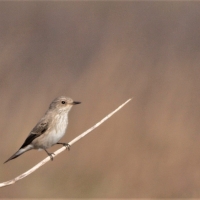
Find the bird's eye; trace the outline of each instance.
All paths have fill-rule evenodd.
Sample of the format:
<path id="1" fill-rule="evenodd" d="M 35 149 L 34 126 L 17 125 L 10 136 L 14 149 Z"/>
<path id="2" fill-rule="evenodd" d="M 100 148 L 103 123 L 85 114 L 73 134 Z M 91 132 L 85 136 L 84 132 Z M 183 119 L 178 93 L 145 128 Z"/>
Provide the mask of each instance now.
<path id="1" fill-rule="evenodd" d="M 67 102 L 63 101 L 60 103 L 64 104 Z"/>

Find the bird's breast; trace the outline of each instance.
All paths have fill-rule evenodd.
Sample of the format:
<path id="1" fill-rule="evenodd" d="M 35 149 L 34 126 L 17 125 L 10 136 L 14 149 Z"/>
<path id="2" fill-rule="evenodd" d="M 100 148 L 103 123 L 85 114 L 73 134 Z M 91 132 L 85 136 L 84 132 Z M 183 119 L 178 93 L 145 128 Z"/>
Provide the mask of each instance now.
<path id="1" fill-rule="evenodd" d="M 60 140 L 64 135 L 66 131 L 68 123 L 68 116 L 65 114 L 61 115 L 57 115 L 55 118 L 54 124 L 55 124 L 54 128 L 52 128 L 53 135 Z"/>
<path id="2" fill-rule="evenodd" d="M 66 131 L 68 123 L 68 116 L 66 115 L 57 115 L 52 122 L 49 129 L 42 135 L 38 138 L 35 139 L 33 143 L 34 143 L 34 148 L 40 148 L 45 149 L 50 147 L 56 144 L 64 135 Z"/>
<path id="3" fill-rule="evenodd" d="M 32 144 L 34 149 L 46 149 L 56 144 L 64 135 L 66 131 L 68 123 L 68 112 L 59 112 L 58 114 L 51 117 L 52 120 L 49 120 L 48 125 L 48 129 L 42 134 L 38 137 L 34 139 L 31 143 Z"/>

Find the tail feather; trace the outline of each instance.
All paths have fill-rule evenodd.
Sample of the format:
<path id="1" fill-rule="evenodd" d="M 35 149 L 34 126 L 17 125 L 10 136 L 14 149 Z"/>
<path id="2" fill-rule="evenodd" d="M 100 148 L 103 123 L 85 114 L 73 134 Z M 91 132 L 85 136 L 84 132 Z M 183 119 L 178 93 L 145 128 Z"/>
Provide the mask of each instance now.
<path id="1" fill-rule="evenodd" d="M 9 161 L 18 157 L 19 156 L 21 155 L 17 155 L 17 151 L 16 153 L 12 155 L 9 159 L 4 162 L 4 164 Z"/>
<path id="2" fill-rule="evenodd" d="M 27 151 L 31 150 L 33 148 L 32 145 L 28 145 L 25 147 L 20 149 L 7 160 L 3 163 L 5 163 L 11 160 L 16 158 Z"/>

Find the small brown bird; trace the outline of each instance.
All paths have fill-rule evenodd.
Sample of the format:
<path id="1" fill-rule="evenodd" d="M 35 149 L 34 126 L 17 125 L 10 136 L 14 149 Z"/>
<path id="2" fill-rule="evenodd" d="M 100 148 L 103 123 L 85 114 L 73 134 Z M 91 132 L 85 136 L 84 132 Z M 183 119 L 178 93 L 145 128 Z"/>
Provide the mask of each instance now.
<path id="1" fill-rule="evenodd" d="M 45 150 L 47 154 L 51 157 L 51 161 L 53 158 L 52 153 L 47 152 L 47 149 L 56 144 L 61 144 L 65 146 L 69 149 L 69 144 L 65 143 L 59 143 L 59 141 L 65 134 L 68 124 L 68 114 L 73 105 L 80 104 L 81 102 L 74 101 L 70 98 L 63 96 L 61 96 L 53 100 L 45 114 L 39 121 L 30 133 L 23 144 L 18 151 L 7 160 L 4 163 L 16 158 L 27 151 L 31 150 L 32 149 L 41 149 Z"/>

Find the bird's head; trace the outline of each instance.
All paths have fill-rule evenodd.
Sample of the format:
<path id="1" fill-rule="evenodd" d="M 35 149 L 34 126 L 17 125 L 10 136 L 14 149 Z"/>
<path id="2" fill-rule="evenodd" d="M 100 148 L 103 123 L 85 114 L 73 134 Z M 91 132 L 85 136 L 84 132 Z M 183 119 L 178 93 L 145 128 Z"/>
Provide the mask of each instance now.
<path id="1" fill-rule="evenodd" d="M 55 109 L 61 111 L 68 111 L 73 107 L 71 106 L 79 104 L 82 102 L 74 101 L 70 98 L 68 97 L 62 96 L 60 97 L 59 97 L 53 100 L 51 104 L 50 105 L 49 109 L 53 110 Z"/>

